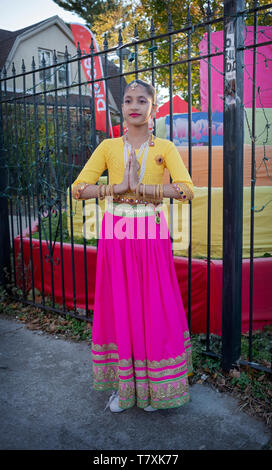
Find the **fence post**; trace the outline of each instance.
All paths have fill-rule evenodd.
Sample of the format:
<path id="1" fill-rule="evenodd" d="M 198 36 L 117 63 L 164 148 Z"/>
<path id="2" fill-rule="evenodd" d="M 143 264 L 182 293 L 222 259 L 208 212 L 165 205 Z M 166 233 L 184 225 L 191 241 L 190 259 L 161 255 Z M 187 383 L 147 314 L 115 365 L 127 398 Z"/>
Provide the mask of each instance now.
<path id="1" fill-rule="evenodd" d="M 7 174 L 5 166 L 4 136 L 3 131 L 2 99 L 2 82 L 0 82 L 0 286 L 8 287 L 6 286 L 10 281 L 10 274 L 11 270 L 10 263 L 10 243 L 9 228 L 8 205 L 8 200 L 4 193 L 5 193 L 7 186 Z M 1 79 L 1 73 L 0 76 Z"/>
<path id="2" fill-rule="evenodd" d="M 244 42 L 244 21 L 243 14 L 238 15 L 244 8 L 244 0 L 224 0 L 224 128 L 223 151 L 223 270 L 222 335 L 222 368 L 227 371 L 240 358 L 241 350 L 241 317 L 242 283 L 243 205 L 243 156 L 244 134 L 244 111 L 243 107 L 244 97 L 244 66 L 243 51 L 238 49 Z"/>

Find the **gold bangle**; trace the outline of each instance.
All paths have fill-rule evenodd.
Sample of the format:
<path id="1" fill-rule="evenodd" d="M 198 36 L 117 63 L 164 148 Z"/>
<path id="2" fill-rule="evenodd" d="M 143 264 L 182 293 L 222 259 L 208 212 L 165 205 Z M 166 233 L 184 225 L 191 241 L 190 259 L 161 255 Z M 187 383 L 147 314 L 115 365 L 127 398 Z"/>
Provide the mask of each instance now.
<path id="1" fill-rule="evenodd" d="M 101 184 L 100 187 L 100 194 L 99 199 L 102 200 L 104 199 L 103 190 L 104 192 L 104 186 L 106 185 Z"/>
<path id="2" fill-rule="evenodd" d="M 106 185 L 106 190 L 105 188 L 106 196 L 108 196 L 110 195 L 111 188 L 111 185 Z"/>
<path id="3" fill-rule="evenodd" d="M 156 184 L 155 194 L 155 198 L 157 201 L 158 197 L 158 184 Z"/>
<path id="4" fill-rule="evenodd" d="M 138 183 L 136 186 L 136 191 L 135 189 L 136 195 L 136 200 L 140 199 L 139 198 L 139 194 L 140 184 L 142 183 Z"/>
<path id="5" fill-rule="evenodd" d="M 163 194 L 164 190 L 163 185 L 162 183 L 160 186 L 160 199 L 163 200 Z"/>

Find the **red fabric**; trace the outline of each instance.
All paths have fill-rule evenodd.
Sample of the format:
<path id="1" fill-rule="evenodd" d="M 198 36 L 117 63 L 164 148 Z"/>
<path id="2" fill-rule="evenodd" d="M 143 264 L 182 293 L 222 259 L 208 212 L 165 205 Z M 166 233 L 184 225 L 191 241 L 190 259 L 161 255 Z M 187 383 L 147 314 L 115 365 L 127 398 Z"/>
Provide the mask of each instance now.
<path id="1" fill-rule="evenodd" d="M 173 104 L 173 113 L 179 114 L 182 113 L 187 113 L 188 111 L 188 103 L 181 98 L 177 95 L 175 95 L 172 100 Z M 160 118 L 170 114 L 170 100 L 159 107 L 157 112 L 156 114 L 156 118 Z M 196 108 L 192 107 L 192 112 L 196 112 L 198 111 Z"/>
<path id="2" fill-rule="evenodd" d="M 254 258 L 253 321 L 253 330 L 260 329 L 266 325 L 272 323 L 272 297 L 270 291 L 270 282 L 272 278 L 272 258 Z M 192 259 L 191 280 L 191 329 L 192 333 L 206 332 L 207 302 L 207 260 Z M 222 260 L 211 260 L 210 269 L 210 332 L 221 336 L 222 322 Z M 76 290 L 76 307 L 85 309 L 84 245 L 74 245 L 75 282 Z M 63 243 L 63 252 L 65 297 L 65 303 L 67 307 L 73 308 L 73 286 L 71 244 Z M 97 252 L 96 247 L 88 246 L 86 251 L 88 280 L 87 284 L 89 309 L 93 311 L 96 273 L 96 260 Z M 242 332 L 248 331 L 249 301 L 250 260 L 243 258 L 242 274 L 243 278 L 242 297 Z M 174 263 L 187 317 L 188 315 L 188 258 L 174 257 Z M 60 243 L 56 242 L 53 257 L 56 263 L 53 268 L 55 300 L 61 307 L 63 302 L 62 292 Z M 32 239 L 32 251 L 34 271 L 34 287 L 42 292 L 40 253 L 39 240 Z M 31 269 L 30 246 L 29 238 L 23 238 L 23 245 L 25 280 L 27 290 L 31 290 Z M 44 288 L 45 295 L 51 295 L 51 267 L 49 262 L 45 260 L 48 250 L 46 242 L 42 240 Z M 22 286 L 20 236 L 14 239 L 16 263 L 17 287 Z"/>
<path id="3" fill-rule="evenodd" d="M 105 81 L 101 79 L 99 82 L 95 82 L 94 85 L 95 119 L 96 129 L 106 132 L 106 98 Z M 76 23 L 70 23 L 70 25 L 76 48 L 80 44 L 81 51 L 88 54 L 92 38 L 93 40 L 94 54 L 100 51 L 97 41 L 92 31 L 87 26 Z M 92 75 L 96 80 L 104 77 L 103 67 L 100 55 L 94 55 L 93 60 L 93 64 L 91 58 L 86 58 L 81 60 L 81 64 L 87 80 L 92 80 Z M 110 137 L 113 135 L 110 112 L 108 111 Z M 87 84 L 92 97 L 92 83 Z M 93 65 L 93 75 L 91 71 Z"/>
<path id="4" fill-rule="evenodd" d="M 121 136 L 120 129 L 120 124 L 113 126 L 113 136 L 114 138 L 119 137 Z"/>

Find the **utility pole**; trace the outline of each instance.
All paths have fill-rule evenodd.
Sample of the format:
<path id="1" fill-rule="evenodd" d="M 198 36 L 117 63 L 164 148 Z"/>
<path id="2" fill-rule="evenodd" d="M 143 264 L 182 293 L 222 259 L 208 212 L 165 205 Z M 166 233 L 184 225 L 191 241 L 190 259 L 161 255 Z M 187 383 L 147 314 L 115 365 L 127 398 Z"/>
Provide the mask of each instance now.
<path id="1" fill-rule="evenodd" d="M 239 360 L 241 352 L 241 313 L 242 291 L 242 258 L 243 236 L 243 160 L 244 138 L 244 58 L 243 49 L 239 50 L 244 44 L 244 21 L 243 14 L 238 15 L 244 8 L 244 0 L 224 0 L 224 124 L 223 157 L 223 278 L 222 333 L 222 369 L 228 370 Z"/>

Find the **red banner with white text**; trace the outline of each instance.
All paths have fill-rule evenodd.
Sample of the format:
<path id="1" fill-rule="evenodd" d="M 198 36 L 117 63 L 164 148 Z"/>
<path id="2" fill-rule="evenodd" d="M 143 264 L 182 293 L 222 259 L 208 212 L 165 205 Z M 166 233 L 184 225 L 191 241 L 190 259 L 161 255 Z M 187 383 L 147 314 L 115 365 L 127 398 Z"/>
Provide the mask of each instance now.
<path id="1" fill-rule="evenodd" d="M 105 81 L 103 80 L 94 82 L 95 114 L 96 129 L 106 132 L 106 98 Z M 76 48 L 79 42 L 80 46 L 81 52 L 85 54 L 90 54 L 91 37 L 93 39 L 94 49 L 94 53 L 99 52 L 99 47 L 92 31 L 86 26 L 76 23 L 70 23 L 70 25 L 73 35 Z M 103 72 L 103 68 L 101 60 L 101 57 L 96 55 L 93 58 L 94 69 L 92 74 L 91 58 L 82 59 L 81 63 L 87 80 L 96 80 L 104 77 Z M 109 122 L 109 133 L 110 137 L 113 137 L 113 133 L 110 114 L 108 110 Z M 91 96 L 92 94 L 92 85 L 90 82 L 88 86 Z"/>

